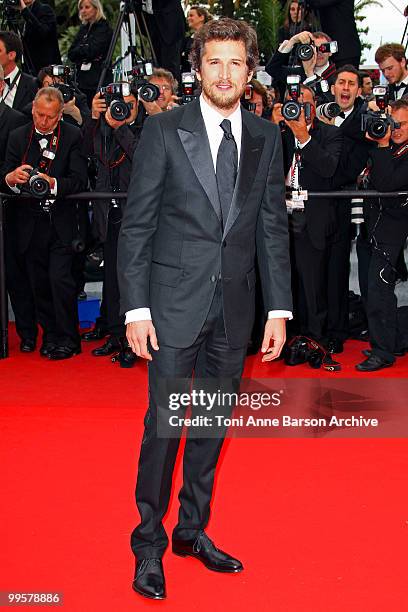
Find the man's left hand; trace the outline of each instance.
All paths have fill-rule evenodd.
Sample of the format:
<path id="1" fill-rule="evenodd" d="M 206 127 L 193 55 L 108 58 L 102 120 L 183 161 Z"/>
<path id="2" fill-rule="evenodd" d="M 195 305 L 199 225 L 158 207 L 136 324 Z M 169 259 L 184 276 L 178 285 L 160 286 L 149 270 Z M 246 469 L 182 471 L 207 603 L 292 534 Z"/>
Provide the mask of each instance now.
<path id="1" fill-rule="evenodd" d="M 21 11 L 23 11 L 26 7 L 26 3 L 25 5 L 24 0 L 20 0 L 20 6 L 17 8 Z"/>
<path id="2" fill-rule="evenodd" d="M 110 108 L 108 108 L 105 114 L 105 119 L 107 124 L 114 130 L 126 124 L 126 119 L 122 121 L 118 121 L 112 118 L 110 110 Z"/>
<path id="3" fill-rule="evenodd" d="M 262 362 L 271 361 L 279 357 L 286 340 L 286 319 L 282 318 L 273 318 L 266 321 L 264 335 L 261 349 L 264 354 L 262 358 Z"/>
<path id="4" fill-rule="evenodd" d="M 48 175 L 44 173 L 38 173 L 38 176 L 45 179 L 49 184 L 51 191 L 55 186 L 55 178 L 51 177 Z"/>
<path id="5" fill-rule="evenodd" d="M 286 125 L 290 128 L 295 137 L 298 139 L 301 144 L 306 142 L 309 138 L 309 134 L 305 117 L 304 108 L 302 108 L 299 118 L 296 120 L 287 121 L 285 118 Z"/>
<path id="6" fill-rule="evenodd" d="M 392 134 L 391 127 L 389 125 L 386 133 L 384 137 L 380 139 L 375 139 L 371 137 L 367 132 L 365 135 L 366 139 L 377 143 L 379 148 L 385 148 L 389 147 Z"/>

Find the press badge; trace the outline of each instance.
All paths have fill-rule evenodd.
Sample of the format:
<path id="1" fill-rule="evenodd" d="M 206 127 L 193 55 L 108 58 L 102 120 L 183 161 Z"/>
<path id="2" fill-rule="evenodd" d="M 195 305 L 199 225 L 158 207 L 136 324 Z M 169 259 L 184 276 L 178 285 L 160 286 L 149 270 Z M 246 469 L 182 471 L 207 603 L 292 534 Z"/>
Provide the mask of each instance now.
<path id="1" fill-rule="evenodd" d="M 55 153 L 49 150 L 45 149 L 42 153 L 43 157 L 47 157 L 46 158 L 51 160 L 55 159 Z"/>
<path id="2" fill-rule="evenodd" d="M 90 62 L 88 63 L 83 63 L 80 68 L 81 71 L 89 71 L 91 69 L 92 65 L 92 63 Z"/>

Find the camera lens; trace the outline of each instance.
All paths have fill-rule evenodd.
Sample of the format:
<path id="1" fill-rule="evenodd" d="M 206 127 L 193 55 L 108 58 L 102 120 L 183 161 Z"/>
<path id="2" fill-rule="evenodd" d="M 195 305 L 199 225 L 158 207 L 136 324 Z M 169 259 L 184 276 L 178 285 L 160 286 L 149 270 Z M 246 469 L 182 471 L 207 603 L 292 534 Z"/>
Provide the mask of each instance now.
<path id="1" fill-rule="evenodd" d="M 144 83 L 138 90 L 138 94 L 139 98 L 146 102 L 151 102 L 155 101 L 159 98 L 160 94 L 159 88 L 155 85 L 151 83 Z"/>
<path id="2" fill-rule="evenodd" d="M 369 136 L 375 139 L 380 139 L 384 137 L 386 133 L 388 128 L 388 124 L 386 120 L 380 118 L 372 121 L 367 130 L 369 135 Z"/>
<path id="3" fill-rule="evenodd" d="M 306 61 L 310 60 L 313 56 L 314 53 L 313 46 L 309 44 L 303 44 L 298 47 L 297 54 L 300 60 L 302 61 Z"/>
<path id="4" fill-rule="evenodd" d="M 127 119 L 130 115 L 130 111 L 128 105 L 124 101 L 118 100 L 114 100 L 110 106 L 110 113 L 113 119 L 117 121 L 123 121 Z"/>
<path id="5" fill-rule="evenodd" d="M 318 117 L 324 117 L 328 119 L 331 119 L 336 117 L 340 114 L 341 110 L 340 106 L 334 102 L 329 102 L 318 106 L 316 109 L 316 113 Z"/>
<path id="6" fill-rule="evenodd" d="M 300 115 L 301 111 L 301 107 L 299 103 L 294 101 L 286 101 L 282 107 L 282 114 L 285 119 L 289 121 L 298 119 Z"/>
<path id="7" fill-rule="evenodd" d="M 49 184 L 47 180 L 37 175 L 33 175 L 29 180 L 29 187 L 32 194 L 33 195 L 40 198 L 46 196 L 49 192 Z"/>

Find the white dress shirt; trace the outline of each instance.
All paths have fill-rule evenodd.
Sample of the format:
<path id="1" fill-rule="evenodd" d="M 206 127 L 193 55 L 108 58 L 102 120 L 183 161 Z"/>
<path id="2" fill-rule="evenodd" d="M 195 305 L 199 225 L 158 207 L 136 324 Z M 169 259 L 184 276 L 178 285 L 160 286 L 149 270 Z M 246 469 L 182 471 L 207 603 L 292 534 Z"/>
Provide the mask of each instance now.
<path id="1" fill-rule="evenodd" d="M 12 89 L 10 91 L 9 85 L 6 83 L 3 91 L 2 98 L 6 105 L 13 107 L 14 100 L 16 95 L 17 88 L 22 74 L 19 74 L 19 68 L 16 66 L 12 72 L 8 74 L 5 78 L 13 85 Z M 16 79 L 17 74 L 18 78 Z"/>
<path id="2" fill-rule="evenodd" d="M 354 105 L 352 108 L 346 111 L 344 111 L 344 118 L 339 116 L 335 117 L 334 125 L 338 127 L 342 125 L 342 124 L 349 115 L 353 112 L 354 108 Z"/>
<path id="3" fill-rule="evenodd" d="M 396 91 L 396 98 L 397 100 L 402 98 L 404 94 L 404 89 L 403 87 Z M 404 79 L 394 85 L 398 86 L 403 85 L 405 86 L 408 86 L 408 77 L 407 75 Z"/>
<path id="4" fill-rule="evenodd" d="M 201 94 L 199 99 L 200 107 L 208 138 L 215 172 L 219 146 L 225 133 L 220 126 L 220 124 L 226 117 L 231 122 L 231 130 L 237 146 L 238 158 L 238 169 L 240 159 L 242 132 L 242 124 L 241 107 L 239 104 L 236 110 L 229 116 L 225 117 L 207 103 Z M 126 312 L 125 323 L 127 324 L 131 322 L 146 320 L 151 320 L 151 315 L 150 308 L 137 308 Z M 273 318 L 292 318 L 292 313 L 288 311 L 283 311 L 277 310 L 268 312 L 268 319 Z"/>

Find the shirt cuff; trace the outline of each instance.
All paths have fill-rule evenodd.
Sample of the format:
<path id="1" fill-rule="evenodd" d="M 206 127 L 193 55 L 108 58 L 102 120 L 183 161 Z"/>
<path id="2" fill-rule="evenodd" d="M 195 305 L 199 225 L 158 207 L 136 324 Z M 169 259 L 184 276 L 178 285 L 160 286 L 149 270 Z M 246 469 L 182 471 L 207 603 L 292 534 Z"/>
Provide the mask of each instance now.
<path id="1" fill-rule="evenodd" d="M 311 141 L 311 137 L 309 136 L 308 140 L 303 143 L 298 142 L 298 148 L 302 149 L 303 148 Z"/>
<path id="2" fill-rule="evenodd" d="M 8 182 L 6 178 L 5 180 L 6 184 L 14 193 L 19 194 L 21 192 L 20 188 L 17 187 L 17 185 L 13 186 L 11 186 Z"/>
<path id="3" fill-rule="evenodd" d="M 317 74 L 316 76 L 315 74 L 311 76 L 306 78 L 303 82 L 304 85 L 309 85 L 317 81 L 318 79 Z"/>
<path id="4" fill-rule="evenodd" d="M 293 46 L 291 45 L 289 40 L 286 40 L 282 42 L 278 49 L 279 52 L 282 53 L 286 54 L 291 52 L 293 48 Z"/>
<path id="5" fill-rule="evenodd" d="M 54 178 L 54 186 L 51 190 L 50 188 L 50 194 L 56 196 L 57 194 L 57 180 L 58 179 Z"/>
<path id="6" fill-rule="evenodd" d="M 273 310 L 268 312 L 268 320 L 275 318 L 284 318 L 289 320 L 293 320 L 293 315 L 291 311 L 281 310 Z"/>
<path id="7" fill-rule="evenodd" d="M 126 312 L 125 317 L 125 324 L 133 322 L 143 321 L 148 320 L 152 320 L 150 308 L 137 308 Z"/>

